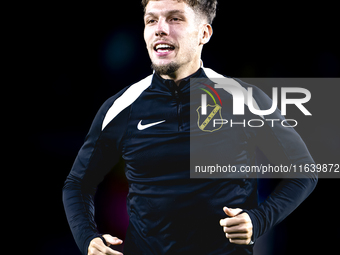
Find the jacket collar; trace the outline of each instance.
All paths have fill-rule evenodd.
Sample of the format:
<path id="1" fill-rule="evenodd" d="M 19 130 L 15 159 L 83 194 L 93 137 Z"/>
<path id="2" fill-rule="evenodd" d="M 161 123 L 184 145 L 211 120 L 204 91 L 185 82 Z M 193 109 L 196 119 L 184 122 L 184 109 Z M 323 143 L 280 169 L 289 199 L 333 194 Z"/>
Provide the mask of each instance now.
<path id="1" fill-rule="evenodd" d="M 173 80 L 169 79 L 163 79 L 159 74 L 154 72 L 152 83 L 152 88 L 156 88 L 159 87 L 172 91 L 178 89 L 176 90 L 181 90 L 181 91 L 186 89 L 189 88 L 190 84 L 190 79 L 193 78 L 206 78 L 206 76 L 203 70 L 202 65 L 196 72 L 189 76 L 181 80 L 178 86 L 176 84 Z"/>

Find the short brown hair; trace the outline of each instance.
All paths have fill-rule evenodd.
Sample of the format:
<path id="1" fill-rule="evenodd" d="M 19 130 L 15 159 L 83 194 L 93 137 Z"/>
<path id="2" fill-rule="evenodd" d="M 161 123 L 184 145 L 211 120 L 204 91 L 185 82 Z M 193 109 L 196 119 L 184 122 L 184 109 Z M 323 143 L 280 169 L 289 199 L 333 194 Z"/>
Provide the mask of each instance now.
<path id="1" fill-rule="evenodd" d="M 186 3 L 190 6 L 196 11 L 198 11 L 206 17 L 209 24 L 213 24 L 212 23 L 216 15 L 217 1 L 218 0 L 177 0 L 178 2 L 182 1 Z M 145 11 L 146 7 L 150 0 L 142 0 L 142 4 L 144 8 Z"/>

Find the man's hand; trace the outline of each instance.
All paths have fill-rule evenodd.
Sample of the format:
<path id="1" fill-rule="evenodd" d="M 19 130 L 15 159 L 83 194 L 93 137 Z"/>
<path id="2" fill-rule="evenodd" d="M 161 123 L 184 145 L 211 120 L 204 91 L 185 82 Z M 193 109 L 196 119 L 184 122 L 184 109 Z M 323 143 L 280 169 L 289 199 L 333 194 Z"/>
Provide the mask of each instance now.
<path id="1" fill-rule="evenodd" d="M 98 237 L 99 238 L 94 238 L 90 243 L 89 247 L 88 248 L 88 255 L 124 255 L 120 252 L 116 251 L 105 245 L 103 241 Z M 124 242 L 116 237 L 112 237 L 111 235 L 103 235 L 103 237 L 106 241 L 108 245 L 119 245 L 123 243 Z"/>
<path id="2" fill-rule="evenodd" d="M 225 207 L 224 206 L 223 211 L 230 217 L 223 219 L 220 220 L 220 224 L 223 228 L 223 230 L 226 234 L 226 237 L 229 239 L 230 243 L 238 244 L 242 245 L 246 245 L 250 244 L 252 235 L 253 233 L 253 226 L 250 218 L 248 214 L 244 213 L 240 214 L 243 210 L 238 208 L 237 209 L 233 209 Z"/>

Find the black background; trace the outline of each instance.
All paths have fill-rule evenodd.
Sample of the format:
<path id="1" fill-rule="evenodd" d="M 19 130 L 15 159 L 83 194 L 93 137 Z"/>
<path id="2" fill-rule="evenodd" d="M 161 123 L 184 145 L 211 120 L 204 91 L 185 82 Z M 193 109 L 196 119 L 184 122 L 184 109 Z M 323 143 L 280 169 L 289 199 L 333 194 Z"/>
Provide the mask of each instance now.
<path id="1" fill-rule="evenodd" d="M 11 28 L 8 66 L 14 71 L 11 81 L 13 91 L 10 98 L 15 117 L 10 128 L 15 134 L 10 141 L 14 164 L 16 168 L 12 192 L 19 190 L 21 196 L 14 195 L 9 204 L 15 206 L 20 214 L 13 223 L 14 234 L 24 234 L 22 243 L 30 254 L 79 254 L 69 229 L 62 205 L 62 187 L 96 112 L 104 101 L 127 85 L 138 81 L 151 73 L 150 62 L 143 39 L 143 12 L 139 1 L 119 1 L 108 4 L 47 2 L 37 5 L 28 4 L 17 7 L 8 23 Z M 339 37 L 334 6 L 306 5 L 300 6 L 281 3 L 263 4 L 236 4 L 229 1 L 220 1 L 217 16 L 213 24 L 214 34 L 210 42 L 204 48 L 202 57 L 205 66 L 223 74 L 234 77 L 340 77 Z M 294 213 L 256 244 L 257 254 L 312 254 L 317 250 L 330 254 L 337 250 L 340 225 L 337 216 L 339 180 L 322 179 L 313 193 Z M 335 110 L 322 119 L 315 119 L 314 133 L 298 130 L 315 158 L 324 163 L 339 163 L 339 124 L 337 120 L 339 88 L 322 96 L 312 95 L 314 113 L 327 104 Z M 125 205 L 126 183 L 122 167 L 117 167 L 102 184 L 97 195 L 97 217 L 100 230 L 123 238 L 127 222 Z M 260 189 L 262 200 L 276 182 L 263 181 Z"/>

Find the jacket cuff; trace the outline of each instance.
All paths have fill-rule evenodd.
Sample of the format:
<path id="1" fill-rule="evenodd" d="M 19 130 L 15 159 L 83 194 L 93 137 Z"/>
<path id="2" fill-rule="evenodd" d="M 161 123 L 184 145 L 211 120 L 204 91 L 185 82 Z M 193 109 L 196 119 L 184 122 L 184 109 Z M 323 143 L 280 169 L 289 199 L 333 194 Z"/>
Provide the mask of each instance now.
<path id="1" fill-rule="evenodd" d="M 252 211 L 254 210 L 243 210 L 243 212 L 246 212 L 249 216 L 251 220 L 253 227 L 252 232 L 253 230 L 253 233 L 251 239 L 254 243 L 260 235 L 260 222 L 258 218 L 254 212 Z"/>

